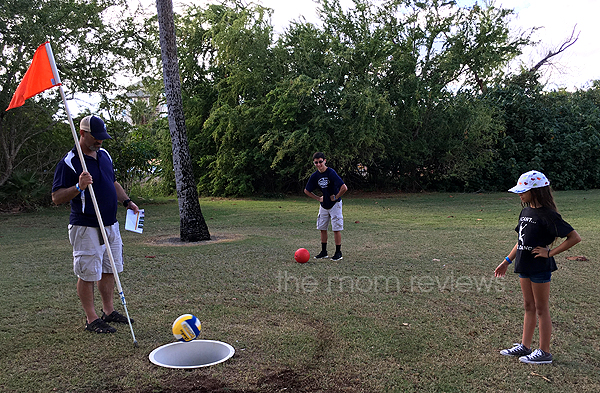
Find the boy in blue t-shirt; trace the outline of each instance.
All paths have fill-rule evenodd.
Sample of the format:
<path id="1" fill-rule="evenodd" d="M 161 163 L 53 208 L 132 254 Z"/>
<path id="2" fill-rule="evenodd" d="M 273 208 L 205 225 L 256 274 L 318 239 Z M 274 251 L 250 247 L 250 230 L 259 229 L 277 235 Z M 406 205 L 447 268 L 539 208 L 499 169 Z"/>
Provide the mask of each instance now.
<path id="1" fill-rule="evenodd" d="M 323 153 L 318 152 L 313 155 L 313 162 L 317 169 L 310 177 L 304 191 L 306 195 L 320 202 L 319 212 L 317 222 L 317 227 L 321 232 L 321 240 L 322 250 L 314 259 L 328 258 L 327 247 L 329 222 L 331 222 L 336 246 L 336 251 L 332 259 L 337 261 L 343 259 L 341 249 L 341 231 L 343 230 L 342 197 L 348 189 L 338 174 L 333 169 L 326 167 L 326 160 Z M 312 192 L 319 187 L 323 196 L 317 196 Z"/>

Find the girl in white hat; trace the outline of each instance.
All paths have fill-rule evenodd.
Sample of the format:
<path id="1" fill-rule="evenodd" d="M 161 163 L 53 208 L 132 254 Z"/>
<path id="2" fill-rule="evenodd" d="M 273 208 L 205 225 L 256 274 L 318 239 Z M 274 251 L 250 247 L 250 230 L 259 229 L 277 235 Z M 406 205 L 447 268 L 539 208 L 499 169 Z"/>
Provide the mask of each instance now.
<path id="1" fill-rule="evenodd" d="M 521 175 L 516 186 L 507 191 L 519 194 L 523 208 L 520 214 L 518 225 L 515 230 L 518 234 L 518 241 L 505 259 L 495 270 L 495 277 L 504 277 L 511 262 L 515 262 L 514 272 L 519 274 L 525 309 L 522 342 L 509 349 L 502 350 L 500 354 L 508 356 L 518 356 L 520 361 L 525 363 L 540 364 L 552 363 L 552 355 L 550 351 L 550 342 L 552 326 L 549 310 L 549 296 L 551 273 L 557 269 L 554 256 L 570 248 L 582 240 L 579 235 L 558 213 L 552 194 L 549 181 L 544 174 L 538 171 L 530 171 Z M 532 339 L 538 318 L 539 320 L 539 349 L 531 350 Z M 559 238 L 567 238 L 555 248 L 550 247 Z"/>

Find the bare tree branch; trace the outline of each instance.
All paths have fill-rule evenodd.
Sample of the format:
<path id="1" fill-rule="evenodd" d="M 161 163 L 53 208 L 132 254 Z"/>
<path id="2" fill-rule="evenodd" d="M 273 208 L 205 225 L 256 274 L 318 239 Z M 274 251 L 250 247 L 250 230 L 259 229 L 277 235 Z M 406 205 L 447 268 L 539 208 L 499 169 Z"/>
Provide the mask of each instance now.
<path id="1" fill-rule="evenodd" d="M 534 73 L 536 72 L 553 57 L 563 52 L 570 47 L 576 43 L 579 37 L 580 32 L 576 32 L 576 25 L 575 25 L 572 32 L 570 37 L 564 42 L 555 50 L 549 50 L 546 56 L 541 60 L 533 67 L 528 72 Z"/>

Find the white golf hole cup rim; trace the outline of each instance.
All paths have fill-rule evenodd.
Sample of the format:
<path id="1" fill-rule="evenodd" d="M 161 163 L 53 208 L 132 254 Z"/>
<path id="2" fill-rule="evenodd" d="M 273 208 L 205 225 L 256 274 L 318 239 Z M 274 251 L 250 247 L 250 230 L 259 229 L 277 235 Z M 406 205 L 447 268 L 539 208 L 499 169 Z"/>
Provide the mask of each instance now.
<path id="1" fill-rule="evenodd" d="M 176 342 L 164 345 L 155 349 L 148 355 L 151 362 L 159 366 L 170 368 L 181 368 L 185 369 L 206 367 L 221 363 L 232 357 L 236 350 L 230 345 L 224 342 L 209 340 L 193 340 L 188 342 Z"/>

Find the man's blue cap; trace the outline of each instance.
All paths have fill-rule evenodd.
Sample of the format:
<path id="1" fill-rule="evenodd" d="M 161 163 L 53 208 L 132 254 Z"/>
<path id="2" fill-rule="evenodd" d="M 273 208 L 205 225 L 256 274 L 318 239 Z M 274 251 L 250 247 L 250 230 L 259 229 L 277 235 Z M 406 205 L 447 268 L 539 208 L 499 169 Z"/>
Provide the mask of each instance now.
<path id="1" fill-rule="evenodd" d="M 95 139 L 99 140 L 112 139 L 107 132 L 105 123 L 103 121 L 100 117 L 94 115 L 90 115 L 83 118 L 80 123 L 80 129 L 84 131 L 90 132 Z"/>

